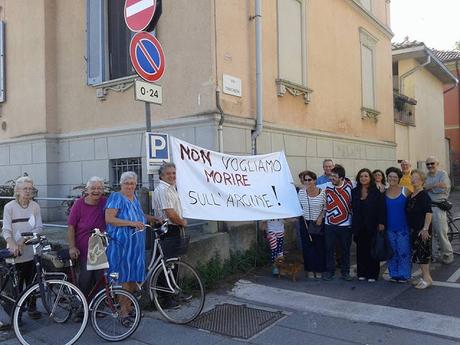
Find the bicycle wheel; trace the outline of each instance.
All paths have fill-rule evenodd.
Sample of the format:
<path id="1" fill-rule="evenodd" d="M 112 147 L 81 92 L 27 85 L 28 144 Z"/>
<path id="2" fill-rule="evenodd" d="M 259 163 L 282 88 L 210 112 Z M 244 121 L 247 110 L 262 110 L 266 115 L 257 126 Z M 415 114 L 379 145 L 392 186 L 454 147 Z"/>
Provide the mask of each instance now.
<path id="1" fill-rule="evenodd" d="M 448 225 L 448 238 L 451 243 L 454 241 L 457 242 L 459 242 L 460 238 L 460 217 L 459 217 L 452 219 L 452 222 L 449 222 Z"/>
<path id="2" fill-rule="evenodd" d="M 15 334 L 21 344 L 25 344 L 29 345 L 36 344 L 74 344 L 83 333 L 88 321 L 88 316 L 89 312 L 87 303 L 84 294 L 75 286 L 68 282 L 60 280 L 44 280 L 42 289 L 39 283 L 37 283 L 28 288 L 19 298 L 14 308 L 13 317 L 13 326 Z M 83 317 L 79 320 L 70 318 L 78 312 L 81 312 Z"/>
<path id="3" fill-rule="evenodd" d="M 168 321 L 179 324 L 185 324 L 195 319 L 200 313 L 203 308 L 205 300 L 205 294 L 203 285 L 198 274 L 192 266 L 178 259 L 170 259 L 165 262 L 166 275 L 162 265 L 158 266 L 152 276 L 149 283 L 149 291 L 157 309 Z"/>
<path id="4" fill-rule="evenodd" d="M 97 296 L 91 306 L 91 322 L 94 329 L 97 334 L 104 339 L 110 341 L 120 341 L 126 339 L 135 332 L 139 325 L 141 320 L 141 312 L 139 303 L 133 294 L 120 288 L 113 288 L 108 294 L 105 292 Z M 128 315 L 122 316 L 121 306 L 122 302 L 126 303 L 126 309 L 130 310 Z"/>

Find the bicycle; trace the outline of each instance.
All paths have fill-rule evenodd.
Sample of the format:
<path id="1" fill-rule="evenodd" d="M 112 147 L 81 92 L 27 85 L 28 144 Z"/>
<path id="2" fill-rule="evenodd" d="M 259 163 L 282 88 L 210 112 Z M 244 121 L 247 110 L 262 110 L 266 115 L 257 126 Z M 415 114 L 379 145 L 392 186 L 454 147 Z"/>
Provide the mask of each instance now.
<path id="1" fill-rule="evenodd" d="M 7 314 L 11 317 L 16 300 L 19 298 L 20 292 L 18 274 L 16 267 L 14 254 L 7 249 L 2 249 L 0 252 L 0 303 Z M 10 259 L 12 263 L 6 263 L 6 259 Z"/>
<path id="2" fill-rule="evenodd" d="M 105 269 L 103 274 L 93 287 L 86 298 L 89 306 L 91 324 L 96 333 L 102 338 L 108 341 L 121 341 L 132 335 L 137 329 L 141 320 L 141 311 L 139 303 L 137 299 L 133 294 L 117 285 L 118 273 L 112 272 L 109 275 Z M 60 261 L 69 264 L 70 275 L 75 283 L 75 274 L 70 256 L 68 250 L 62 250 L 57 256 Z M 123 316 L 121 312 L 121 305 L 120 300 L 124 299 L 131 310 L 128 316 Z M 112 238 L 108 235 L 99 231 L 99 229 L 94 229 L 93 233 L 101 237 L 105 243 Z"/>
<path id="3" fill-rule="evenodd" d="M 451 211 L 452 210 L 447 210 L 446 213 L 447 217 L 448 229 L 448 238 L 451 243 L 453 248 L 454 248 L 455 244 L 460 241 L 460 217 L 454 217 Z M 456 255 L 460 255 L 460 252 L 454 250 L 453 253 Z"/>
<path id="4" fill-rule="evenodd" d="M 147 269 L 147 273 L 143 282 L 137 285 L 140 291 L 143 288 L 147 289 L 150 302 L 153 302 L 156 308 L 165 319 L 173 323 L 180 324 L 185 324 L 195 319 L 201 312 L 204 306 L 205 298 L 205 293 L 203 284 L 199 275 L 193 267 L 178 257 L 165 258 L 161 242 L 168 231 L 168 220 L 166 220 L 158 227 L 145 226 L 151 228 L 153 233 L 153 253 Z M 137 231 L 132 234 L 135 235 Z"/>
<path id="5" fill-rule="evenodd" d="M 61 273 L 61 278 L 50 279 L 49 277 L 59 275 L 59 273 L 50 274 L 44 271 L 41 262 L 41 254 L 51 249 L 45 236 L 35 233 L 23 233 L 22 235 L 25 239 L 25 244 L 33 247 L 35 271 L 34 283 L 25 290 L 18 298 L 13 308 L 12 321 L 14 331 L 17 338 L 22 345 L 29 345 L 38 343 L 57 344 L 64 344 L 69 345 L 75 343 L 83 333 L 87 324 L 89 311 L 87 302 L 83 294 L 77 287 L 66 280 L 66 275 Z M 80 322 L 68 322 L 75 311 L 81 312 L 83 316 Z M 32 310 L 37 312 L 34 317 L 27 312 Z"/>

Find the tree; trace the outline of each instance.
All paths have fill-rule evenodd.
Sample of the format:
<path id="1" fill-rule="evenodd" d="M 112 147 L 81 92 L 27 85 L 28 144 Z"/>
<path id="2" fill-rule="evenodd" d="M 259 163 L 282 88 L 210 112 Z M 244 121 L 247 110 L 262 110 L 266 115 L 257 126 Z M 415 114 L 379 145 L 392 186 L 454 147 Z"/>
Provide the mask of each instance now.
<path id="1" fill-rule="evenodd" d="M 455 45 L 455 49 L 460 51 L 460 41 L 456 41 Z"/>

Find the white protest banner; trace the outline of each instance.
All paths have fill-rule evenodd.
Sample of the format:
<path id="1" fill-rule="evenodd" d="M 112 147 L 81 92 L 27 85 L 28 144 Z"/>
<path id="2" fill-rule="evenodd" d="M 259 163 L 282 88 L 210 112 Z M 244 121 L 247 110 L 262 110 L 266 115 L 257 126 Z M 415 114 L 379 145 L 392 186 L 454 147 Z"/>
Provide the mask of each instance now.
<path id="1" fill-rule="evenodd" d="M 214 152 L 188 143 L 170 136 L 171 150 L 173 161 L 176 165 L 177 186 L 185 218 L 224 221 L 239 221 L 276 219 L 294 217 L 302 214 L 301 209 L 284 152 L 253 156 L 238 156 Z"/>

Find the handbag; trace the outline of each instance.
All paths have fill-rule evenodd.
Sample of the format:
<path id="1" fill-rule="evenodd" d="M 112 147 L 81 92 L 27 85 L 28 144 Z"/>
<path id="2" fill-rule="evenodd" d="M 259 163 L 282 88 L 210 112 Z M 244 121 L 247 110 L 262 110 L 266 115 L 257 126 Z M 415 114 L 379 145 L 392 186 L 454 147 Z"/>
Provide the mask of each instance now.
<path id="1" fill-rule="evenodd" d="M 389 242 L 388 237 L 386 231 L 377 231 L 372 240 L 371 245 L 371 256 L 374 260 L 379 261 L 386 261 L 392 258 L 394 254 L 393 250 Z"/>
<path id="2" fill-rule="evenodd" d="M 95 229 L 95 233 L 92 234 L 88 241 L 87 267 L 88 271 L 94 270 L 105 269 L 109 267 L 108 259 L 106 254 L 106 250 L 107 244 L 105 238 L 101 233 L 99 229 Z"/>
<path id="3" fill-rule="evenodd" d="M 309 234 L 314 235 L 322 235 L 324 231 L 324 229 L 323 224 L 320 225 L 316 224 L 316 221 L 310 221 L 309 225 L 306 223 L 307 230 Z M 308 193 L 306 192 L 307 199 L 309 211 L 309 215 L 311 216 L 311 211 Z M 319 189 L 320 194 L 321 193 L 321 189 Z"/>
<path id="4" fill-rule="evenodd" d="M 444 211 L 448 211 L 453 208 L 453 204 L 447 200 L 441 200 L 443 201 L 436 202 L 432 202 L 432 204 L 440 209 L 440 210 Z"/>

